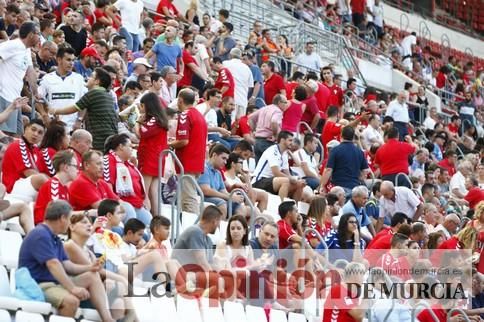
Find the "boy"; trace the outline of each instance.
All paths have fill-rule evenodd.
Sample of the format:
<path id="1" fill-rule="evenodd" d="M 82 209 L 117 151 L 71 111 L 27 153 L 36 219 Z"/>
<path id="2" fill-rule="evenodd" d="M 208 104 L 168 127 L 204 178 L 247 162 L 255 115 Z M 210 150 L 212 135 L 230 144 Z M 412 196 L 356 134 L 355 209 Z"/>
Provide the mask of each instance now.
<path id="1" fill-rule="evenodd" d="M 163 245 L 163 241 L 167 240 L 169 236 L 171 223 L 169 219 L 165 217 L 161 216 L 154 216 L 150 224 L 150 230 L 152 235 L 152 239 L 144 246 L 144 249 L 153 249 L 151 250 L 157 249 L 163 257 L 168 258 L 168 253 L 167 249 L 165 245 Z"/>

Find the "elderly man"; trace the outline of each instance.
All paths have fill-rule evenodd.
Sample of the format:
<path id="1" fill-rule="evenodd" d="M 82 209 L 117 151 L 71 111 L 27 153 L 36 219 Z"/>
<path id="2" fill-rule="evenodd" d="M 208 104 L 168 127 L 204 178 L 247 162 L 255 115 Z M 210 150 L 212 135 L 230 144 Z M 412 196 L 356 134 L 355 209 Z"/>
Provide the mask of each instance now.
<path id="1" fill-rule="evenodd" d="M 77 163 L 80 170 L 82 163 L 83 155 L 92 148 L 92 141 L 93 141 L 91 133 L 83 129 L 78 129 L 73 132 L 69 144 L 69 149 L 75 153 L 77 159 Z"/>
<path id="2" fill-rule="evenodd" d="M 386 116 L 392 117 L 394 121 L 394 127 L 397 128 L 400 135 L 400 141 L 403 141 L 408 134 L 408 126 L 410 121 L 408 111 L 408 107 L 406 103 L 406 95 L 404 91 L 403 91 L 398 94 L 397 98 L 389 103 L 386 113 Z"/>
<path id="3" fill-rule="evenodd" d="M 409 188 L 401 186 L 395 187 L 391 181 L 383 181 L 380 188 L 382 196 L 380 199 L 380 212 L 376 230 L 379 231 L 383 224 L 385 217 L 392 217 L 394 213 L 401 212 L 405 214 L 414 221 L 417 221 L 420 217 L 423 209 L 421 201 L 418 198 Z"/>
<path id="4" fill-rule="evenodd" d="M 416 155 L 413 157 L 413 161 L 410 167 L 410 170 L 411 174 L 415 172 L 418 169 L 424 172 L 425 172 L 425 166 L 429 159 L 429 157 L 430 153 L 429 153 L 428 149 L 424 148 L 417 150 Z"/>
<path id="5" fill-rule="evenodd" d="M 463 161 L 458 164 L 457 168 L 457 172 L 453 175 L 450 181 L 449 189 L 451 193 L 451 196 L 456 197 L 462 199 L 467 195 L 468 191 L 465 185 L 466 178 L 472 173 L 473 169 L 472 165 L 470 161 Z"/>
<path id="6" fill-rule="evenodd" d="M 160 71 L 162 82 L 160 92 L 160 96 L 167 104 L 171 104 L 176 98 L 177 86 L 177 74 L 176 69 L 168 65 L 163 67 Z"/>
<path id="7" fill-rule="evenodd" d="M 247 107 L 248 101 L 248 95 L 249 89 L 254 87 L 254 81 L 251 69 L 246 64 L 241 61 L 241 56 L 242 54 L 240 48 L 233 48 L 230 52 L 230 60 L 223 61 L 223 65 L 229 70 L 232 75 L 234 79 L 235 85 L 235 107 L 236 105 L 235 115 L 232 115 L 232 119 L 239 118 L 245 115 Z"/>
<path id="8" fill-rule="evenodd" d="M 449 213 L 451 214 L 446 215 L 443 223 L 436 226 L 434 230 L 434 232 L 442 232 L 445 237 L 446 240 L 450 239 L 457 231 L 460 225 L 461 221 L 458 215 L 454 213 Z"/>
<path id="9" fill-rule="evenodd" d="M 375 230 L 371 221 L 367 215 L 365 205 L 368 200 L 369 192 L 366 186 L 357 186 L 352 189 L 351 199 L 346 202 L 342 209 L 343 214 L 350 213 L 354 214 L 358 220 L 360 227 L 365 228 L 362 232 L 362 237 L 366 240 L 371 240 L 376 234 Z"/>
<path id="10" fill-rule="evenodd" d="M 58 49 L 56 43 L 49 41 L 45 41 L 42 45 L 40 50 L 36 54 L 36 61 L 42 76 L 46 73 L 51 72 L 53 67 L 57 64 L 55 59 Z"/>

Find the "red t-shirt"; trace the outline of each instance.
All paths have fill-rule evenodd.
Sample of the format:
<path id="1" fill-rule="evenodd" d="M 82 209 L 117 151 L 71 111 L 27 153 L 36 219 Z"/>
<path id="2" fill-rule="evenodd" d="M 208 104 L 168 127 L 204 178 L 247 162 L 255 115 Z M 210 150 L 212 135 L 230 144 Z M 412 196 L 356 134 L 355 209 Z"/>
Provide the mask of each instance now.
<path id="1" fill-rule="evenodd" d="M 352 13 L 363 14 L 365 10 L 366 4 L 366 0 L 351 0 L 351 9 Z"/>
<path id="2" fill-rule="evenodd" d="M 193 73 L 192 69 L 187 65 L 193 63 L 199 66 L 194 58 L 188 51 L 184 49 L 182 52 L 182 58 L 184 65 L 184 74 L 183 76 L 178 83 L 177 87 L 181 88 L 185 86 L 191 86 L 192 82 Z"/>
<path id="3" fill-rule="evenodd" d="M 278 226 L 279 240 L 279 249 L 285 249 L 289 247 L 289 245 L 293 245 L 292 244 L 289 240 L 292 236 L 297 235 L 296 231 L 285 221 L 281 219 L 277 222 Z"/>
<path id="4" fill-rule="evenodd" d="M 78 165 L 78 169 L 81 170 L 82 168 L 82 157 L 81 153 L 78 152 L 78 151 L 71 147 L 69 147 L 69 150 L 72 151 L 75 155 L 77 162 Z"/>
<path id="5" fill-rule="evenodd" d="M 315 97 L 320 111 L 320 115 L 322 119 L 326 119 L 326 113 L 328 106 L 328 104 L 331 93 L 328 87 L 318 82 L 318 90 L 314 95 Z"/>
<path id="6" fill-rule="evenodd" d="M 332 140 L 336 140 L 340 141 L 342 126 L 341 124 L 333 122 L 334 121 L 326 121 L 322 131 L 322 137 L 321 135 L 322 142 L 324 149 L 324 155 L 326 159 L 327 154 L 327 150 L 326 145 Z"/>
<path id="7" fill-rule="evenodd" d="M 99 19 L 104 17 L 108 18 L 106 14 L 102 9 L 98 8 L 96 8 L 93 13 L 94 13 L 95 18 L 97 19 L 94 20 L 99 21 Z M 108 25 L 104 25 L 107 26 L 111 26 L 110 24 L 106 24 Z"/>
<path id="8" fill-rule="evenodd" d="M 19 179 L 24 178 L 23 172 L 26 170 L 32 169 L 36 170 L 37 151 L 37 147 L 33 146 L 34 147 L 29 146 L 23 139 L 17 139 L 8 146 L 5 153 L 2 165 L 2 182 L 6 187 L 7 192 L 10 193 L 15 183 Z"/>
<path id="9" fill-rule="evenodd" d="M 323 238 L 330 232 L 332 227 L 331 222 L 325 222 L 323 227 L 316 221 L 317 220 L 309 216 L 307 223 L 308 228 L 311 228 L 316 230 Z M 316 234 L 312 231 L 306 234 L 306 239 L 309 240 L 318 238 Z"/>
<path id="10" fill-rule="evenodd" d="M 249 116 L 250 115 L 243 115 L 239 120 L 234 122 L 232 126 L 232 128 L 236 128 L 236 135 L 242 137 L 246 134 L 250 134 L 251 133 L 251 129 L 248 122 Z"/>
<path id="11" fill-rule="evenodd" d="M 479 202 L 484 200 L 484 190 L 483 190 L 478 187 L 475 187 L 470 189 L 464 199 L 469 202 L 469 208 L 474 209 L 475 207 Z"/>
<path id="12" fill-rule="evenodd" d="M 439 166 L 448 170 L 450 176 L 452 177 L 456 172 L 456 170 L 455 165 L 451 165 L 446 157 L 445 159 L 441 160 L 438 164 Z"/>
<path id="13" fill-rule="evenodd" d="M 154 116 L 140 127 L 140 140 L 137 154 L 138 160 L 138 167 L 141 173 L 151 176 L 158 176 L 158 167 L 160 152 L 168 148 L 167 139 L 167 130 L 161 127 L 156 121 Z"/>
<path id="14" fill-rule="evenodd" d="M 178 16 L 179 12 L 179 11 L 170 0 L 161 0 L 158 5 L 156 11 L 158 13 L 164 16 L 165 15 L 162 9 L 164 8 L 164 7 L 168 9 L 169 13 L 174 17 Z"/>
<path id="15" fill-rule="evenodd" d="M 43 184 L 39 190 L 37 198 L 35 203 L 34 210 L 34 224 L 36 225 L 44 220 L 45 209 L 50 202 L 56 200 L 69 200 L 68 188 L 61 183 L 57 177 L 53 177 Z"/>
<path id="16" fill-rule="evenodd" d="M 46 148 L 40 149 L 37 150 L 37 166 L 40 173 L 43 173 L 49 176 L 53 176 L 57 173 L 56 172 L 52 163 L 53 158 L 54 156 L 57 152 L 58 151 L 50 147 Z"/>
<path id="17" fill-rule="evenodd" d="M 314 95 L 313 95 L 306 99 L 306 100 L 302 101 L 306 106 L 306 107 L 302 116 L 301 121 L 306 122 L 310 127 L 315 117 L 319 112 L 319 110 L 316 99 L 315 99 Z M 307 131 L 306 127 L 301 126 L 300 131 L 301 132 L 305 132 Z"/>
<path id="18" fill-rule="evenodd" d="M 207 124 L 201 113 L 193 107 L 190 108 L 179 114 L 176 136 L 176 140 L 188 140 L 188 144 L 182 148 L 175 151 L 177 155 L 184 167 L 184 171 L 187 173 L 193 173 L 200 174 L 204 171 L 207 136 Z"/>
<path id="19" fill-rule="evenodd" d="M 70 184 L 69 189 L 69 201 L 72 206 L 75 210 L 87 210 L 92 209 L 93 204 L 104 199 L 112 199 L 119 200 L 119 198 L 112 190 L 108 183 L 100 179 L 96 182 L 94 182 L 83 173 L 85 172 L 81 172 L 77 178 Z"/>
<path id="20" fill-rule="evenodd" d="M 441 72 L 439 72 L 436 77 L 436 87 L 439 88 L 443 88 L 445 86 L 446 80 L 447 78 L 445 74 Z"/>
<path id="21" fill-rule="evenodd" d="M 267 105 L 272 104 L 272 101 L 275 95 L 279 94 L 281 90 L 285 90 L 286 89 L 283 78 L 278 74 L 273 72 L 272 76 L 264 81 L 264 91 L 265 101 Z"/>
<path id="22" fill-rule="evenodd" d="M 399 278 L 405 281 L 406 280 L 410 279 L 410 264 L 405 256 L 402 256 L 397 258 L 393 256 L 389 251 L 381 256 L 377 263 L 377 266 L 382 268 L 388 274 Z"/>
<path id="23" fill-rule="evenodd" d="M 222 95 L 224 99 L 224 97 L 232 97 L 233 99 L 234 95 L 235 85 L 233 77 L 229 70 L 227 68 L 223 68 L 218 72 L 218 76 L 215 82 L 214 87 L 220 90 L 225 86 L 228 86 L 228 90 Z"/>
<path id="24" fill-rule="evenodd" d="M 391 240 L 394 234 L 392 230 L 390 229 L 379 237 L 375 236 L 375 237 L 368 246 L 366 251 L 364 257 L 369 261 L 370 265 L 376 265 L 383 252 L 385 252 L 381 250 L 389 250 L 391 247 Z"/>
<path id="25" fill-rule="evenodd" d="M 323 318 L 322 322 L 357 322 L 349 313 L 349 311 L 355 308 L 358 304 L 358 299 L 353 299 L 348 296 L 348 290 L 341 284 L 333 284 L 330 289 L 329 293 L 326 299 L 324 306 L 324 311 Z"/>
<path id="26" fill-rule="evenodd" d="M 435 320 L 432 315 L 431 311 L 434 313 L 437 318 L 439 322 L 446 322 L 447 320 L 447 311 L 439 304 L 437 304 L 433 306 L 432 305 L 431 309 L 425 309 L 420 312 L 417 317 L 418 321 L 423 322 L 435 322 Z M 451 315 L 453 316 L 457 315 L 460 313 L 456 312 L 455 312 Z"/>
<path id="27" fill-rule="evenodd" d="M 123 162 L 116 156 L 114 152 L 111 152 L 103 157 L 103 179 L 113 187 L 113 191 L 124 201 L 131 204 L 134 208 L 142 208 L 145 197 L 145 193 L 142 180 L 142 175 L 138 170 L 131 162 L 127 161 Z M 123 164 L 128 170 L 131 177 L 132 186 L 133 192 L 132 194 L 124 193 L 116 190 L 116 181 L 118 180 L 117 173 L 117 168 L 118 164 Z"/>
<path id="28" fill-rule="evenodd" d="M 291 101 L 289 106 L 283 113 L 282 123 L 281 128 L 283 130 L 291 132 L 297 132 L 297 126 L 300 121 L 301 121 L 303 113 L 303 108 L 304 104 L 302 103 L 298 103 Z"/>
<path id="29" fill-rule="evenodd" d="M 455 135 L 458 135 L 459 128 L 458 126 L 453 124 L 454 123 L 450 123 L 447 125 L 449 132 L 450 132 Z"/>
<path id="30" fill-rule="evenodd" d="M 296 87 L 300 85 L 298 84 L 300 83 L 293 81 L 286 83 L 285 87 L 286 91 L 286 96 L 288 100 L 292 99 L 293 97 L 293 92 Z"/>
<path id="31" fill-rule="evenodd" d="M 338 85 L 334 84 L 331 86 L 327 86 L 326 84 L 327 87 L 330 91 L 330 95 L 328 101 L 328 107 L 334 105 L 332 106 L 336 106 L 340 107 L 343 105 L 344 101 L 343 92 L 341 88 Z"/>
<path id="32" fill-rule="evenodd" d="M 392 229 L 390 228 L 392 227 L 388 227 L 384 228 L 374 236 L 374 238 L 368 243 L 367 248 L 368 249 L 389 249 L 390 247 L 381 248 L 376 246 L 381 246 L 375 243 L 378 241 L 382 238 L 390 236 L 390 240 L 393 235 L 394 234 Z M 383 245 L 386 246 L 386 244 Z"/>
<path id="33" fill-rule="evenodd" d="M 409 166 L 408 161 L 408 157 L 415 152 L 415 147 L 405 142 L 401 142 L 396 139 L 388 139 L 386 143 L 384 144 L 377 150 L 375 158 L 375 163 L 379 165 L 382 176 L 400 173 L 401 172 L 407 174 L 409 173 L 408 168 Z"/>

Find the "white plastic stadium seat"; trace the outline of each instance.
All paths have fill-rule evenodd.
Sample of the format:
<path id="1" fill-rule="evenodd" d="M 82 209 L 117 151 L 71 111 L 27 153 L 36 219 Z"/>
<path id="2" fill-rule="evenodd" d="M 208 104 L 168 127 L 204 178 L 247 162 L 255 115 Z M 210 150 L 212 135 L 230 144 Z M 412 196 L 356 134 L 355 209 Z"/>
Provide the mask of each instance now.
<path id="1" fill-rule="evenodd" d="M 224 304 L 224 312 L 225 322 L 247 322 L 246 316 L 245 314 L 243 305 L 241 303 L 226 301 Z M 254 321 L 249 321 L 252 322 Z"/>
<path id="2" fill-rule="evenodd" d="M 157 312 L 163 312 L 163 320 L 170 321 L 179 321 L 179 319 L 175 303 L 174 298 L 165 296 L 159 297 L 151 296 L 151 311 L 160 314 Z"/>
<path id="3" fill-rule="evenodd" d="M 0 310 L 0 322 L 11 322 L 11 318 L 10 314 L 7 310 L 1 309 Z"/>
<path id="4" fill-rule="evenodd" d="M 306 317 L 302 314 L 290 312 L 288 316 L 288 322 L 307 322 Z"/>
<path id="5" fill-rule="evenodd" d="M 214 304 L 214 301 L 210 302 L 208 298 L 201 298 L 201 311 L 203 322 L 225 322 L 224 317 L 220 303 Z"/>
<path id="6" fill-rule="evenodd" d="M 20 301 L 11 295 L 10 285 L 6 268 L 2 265 L 0 265 L 0 308 L 3 309 L 15 311 L 20 307 Z"/>
<path id="7" fill-rule="evenodd" d="M 177 311 L 181 322 L 202 322 L 202 319 L 198 301 L 195 299 L 186 298 L 183 296 L 177 296 Z"/>
<path id="8" fill-rule="evenodd" d="M 51 315 L 49 319 L 49 322 L 75 322 L 75 319 L 67 317 L 65 317 L 57 315 Z"/>
<path id="9" fill-rule="evenodd" d="M 265 312 L 263 308 L 255 306 L 249 305 L 247 305 L 245 309 L 246 309 L 246 315 L 247 321 L 260 321 L 262 322 L 267 320 Z"/>
<path id="10" fill-rule="evenodd" d="M 15 321 L 24 322 L 44 322 L 44 319 L 42 315 L 37 313 L 33 313 L 21 311 L 17 311 L 15 318 Z"/>
<path id="11" fill-rule="evenodd" d="M 18 267 L 18 263 L 19 253 L 22 242 L 22 237 L 19 233 L 5 230 L 0 230 L 0 264 L 8 267 L 9 269 Z"/>
<path id="12" fill-rule="evenodd" d="M 97 311 L 98 310 L 92 309 L 81 309 L 81 315 L 85 318 L 92 321 L 97 321 L 101 322 L 102 320 Z"/>
<path id="13" fill-rule="evenodd" d="M 283 311 L 279 310 L 271 309 L 270 314 L 270 321 L 273 322 L 288 322 L 287 318 L 287 314 Z"/>

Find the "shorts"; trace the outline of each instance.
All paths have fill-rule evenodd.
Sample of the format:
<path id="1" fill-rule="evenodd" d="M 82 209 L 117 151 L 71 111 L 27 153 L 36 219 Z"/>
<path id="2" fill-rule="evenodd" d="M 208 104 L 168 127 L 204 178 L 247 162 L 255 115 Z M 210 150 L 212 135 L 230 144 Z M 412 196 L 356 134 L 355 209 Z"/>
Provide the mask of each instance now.
<path id="1" fill-rule="evenodd" d="M 273 177 L 271 178 L 262 178 L 254 183 L 252 186 L 255 188 L 258 188 L 263 190 L 272 194 L 278 195 L 278 192 L 274 191 L 273 181 L 274 179 Z"/>
<path id="2" fill-rule="evenodd" d="M 31 177 L 26 177 L 28 178 L 23 178 L 19 179 L 15 182 L 11 192 L 9 195 L 12 198 L 23 201 L 27 203 L 30 203 L 35 201 L 38 194 L 38 191 L 34 189 L 34 188 L 31 182 Z"/>
<path id="3" fill-rule="evenodd" d="M 65 297 L 71 293 L 61 285 L 54 282 L 44 282 L 42 283 L 38 283 L 43 292 L 46 300 L 46 302 L 50 303 L 54 308 L 58 309 L 61 305 Z M 71 277 L 71 280 L 75 282 L 76 277 Z"/>
<path id="4" fill-rule="evenodd" d="M 15 110 L 9 115 L 6 121 L 0 124 L 0 130 L 6 132 L 10 133 L 23 134 L 23 130 L 22 115 L 21 110 Z M 0 95 L 0 112 L 3 112 L 11 103 L 2 97 Z"/>

